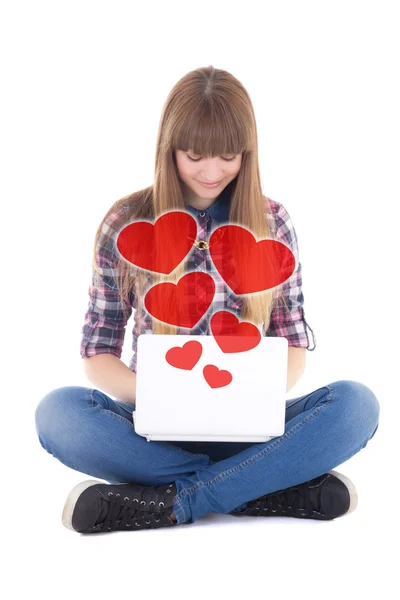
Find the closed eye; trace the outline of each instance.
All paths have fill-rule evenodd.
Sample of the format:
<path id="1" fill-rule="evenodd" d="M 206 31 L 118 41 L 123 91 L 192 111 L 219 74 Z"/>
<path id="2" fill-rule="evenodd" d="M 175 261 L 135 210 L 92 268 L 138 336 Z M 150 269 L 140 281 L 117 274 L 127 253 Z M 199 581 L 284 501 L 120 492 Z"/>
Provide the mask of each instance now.
<path id="1" fill-rule="evenodd" d="M 195 159 L 191 157 L 188 155 L 186 155 L 188 159 L 194 162 L 197 162 L 201 160 L 201 157 L 197 159 Z M 223 157 L 221 157 L 222 159 L 223 160 L 227 162 L 233 161 L 235 159 L 235 155 L 234 157 L 228 159 Z"/>

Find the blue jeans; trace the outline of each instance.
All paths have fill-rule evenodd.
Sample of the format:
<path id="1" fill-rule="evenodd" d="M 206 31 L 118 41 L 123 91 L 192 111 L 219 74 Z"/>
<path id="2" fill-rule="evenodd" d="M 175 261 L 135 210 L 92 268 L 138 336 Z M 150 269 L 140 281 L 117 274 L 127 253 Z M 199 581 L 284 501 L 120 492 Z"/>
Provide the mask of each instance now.
<path id="1" fill-rule="evenodd" d="M 42 398 L 35 411 L 35 424 L 40 443 L 44 449 L 68 467 L 111 483 L 136 482 L 143 485 L 157 485 L 174 482 L 178 489 L 173 507 L 178 523 L 191 522 L 209 512 L 227 513 L 243 509 L 247 502 L 263 495 L 304 482 L 327 472 L 347 460 L 363 448 L 377 431 L 380 409 L 376 396 L 366 385 L 352 380 L 339 380 L 305 395 L 286 402 L 285 433 L 264 443 L 230 442 L 185 442 L 149 441 L 136 433 L 132 419 L 133 405 L 112 399 L 99 390 L 80 386 L 68 386 L 54 389 Z"/>

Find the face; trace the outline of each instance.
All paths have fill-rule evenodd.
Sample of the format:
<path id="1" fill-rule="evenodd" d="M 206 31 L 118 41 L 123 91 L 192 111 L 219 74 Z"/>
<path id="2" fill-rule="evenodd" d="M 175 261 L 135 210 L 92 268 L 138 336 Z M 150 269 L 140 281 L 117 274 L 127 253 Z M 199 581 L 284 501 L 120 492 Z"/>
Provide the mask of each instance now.
<path id="1" fill-rule="evenodd" d="M 185 201 L 189 204 L 195 205 L 201 208 L 206 208 L 213 200 L 219 196 L 222 191 L 237 175 L 240 169 L 242 160 L 242 154 L 232 155 L 224 155 L 212 158 L 208 158 L 195 154 L 190 151 L 176 150 L 176 159 L 178 174 L 183 184 L 183 193 Z M 202 183 L 214 183 L 218 182 L 216 186 L 210 187 L 202 185 Z"/>

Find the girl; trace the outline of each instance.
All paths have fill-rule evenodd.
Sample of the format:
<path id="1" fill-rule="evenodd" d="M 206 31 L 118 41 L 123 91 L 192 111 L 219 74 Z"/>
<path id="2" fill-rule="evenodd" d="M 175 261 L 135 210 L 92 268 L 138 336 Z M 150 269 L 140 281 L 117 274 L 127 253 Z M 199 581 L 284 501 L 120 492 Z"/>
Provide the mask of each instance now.
<path id="1" fill-rule="evenodd" d="M 302 279 L 295 229 L 285 206 L 261 194 L 256 125 L 251 99 L 241 83 L 229 73 L 209 66 L 189 72 L 172 88 L 163 109 L 158 133 L 154 185 L 119 200 L 108 211 L 96 232 L 93 259 L 93 272 L 80 347 L 86 374 L 95 387 L 66 386 L 49 392 L 38 404 L 35 416 L 40 445 L 68 467 L 109 482 L 92 479 L 76 485 L 66 500 L 61 520 L 66 527 L 82 533 L 140 529 L 191 523 L 208 512 L 228 513 L 237 516 L 287 516 L 325 520 L 351 513 L 357 505 L 357 492 L 351 480 L 333 469 L 366 446 L 377 430 L 380 408 L 375 394 L 364 384 L 351 380 L 336 381 L 286 403 L 285 433 L 265 443 L 168 442 L 147 440 L 136 434 L 132 417 L 136 391 L 137 337 L 142 333 L 181 333 L 178 328 L 153 318 L 145 309 L 142 302 L 147 290 L 161 280 L 175 283 L 188 271 L 207 271 L 215 278 L 215 296 L 208 312 L 188 333 L 210 335 L 209 318 L 220 309 L 260 326 L 264 336 L 285 336 L 288 341 L 288 391 L 305 371 L 305 350 L 315 350 L 310 345 L 303 306 Z M 273 238 L 287 244 L 296 258 L 297 270 L 279 287 L 241 296 L 232 293 L 212 265 L 208 242 L 214 229 L 225 223 L 240 223 L 260 239 Z M 116 238 L 121 229 L 134 221 L 154 222 L 160 215 L 173 210 L 186 210 L 197 220 L 198 232 L 189 256 L 168 276 L 138 268 L 122 257 L 116 246 Z M 133 355 L 128 367 L 120 360 L 127 321 L 135 308 L 132 346 Z"/>

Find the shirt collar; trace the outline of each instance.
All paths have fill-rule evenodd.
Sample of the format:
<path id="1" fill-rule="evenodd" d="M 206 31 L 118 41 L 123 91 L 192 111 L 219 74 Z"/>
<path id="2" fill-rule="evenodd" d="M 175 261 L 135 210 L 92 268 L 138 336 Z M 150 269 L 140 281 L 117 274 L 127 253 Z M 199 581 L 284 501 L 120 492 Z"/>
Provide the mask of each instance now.
<path id="1" fill-rule="evenodd" d="M 219 223 L 229 222 L 229 212 L 230 208 L 232 187 L 231 183 L 229 183 L 220 194 L 213 203 L 213 204 L 206 209 L 200 210 L 189 205 L 185 203 L 185 206 L 188 211 L 195 216 L 199 214 L 204 212 L 209 214 L 212 219 Z"/>

